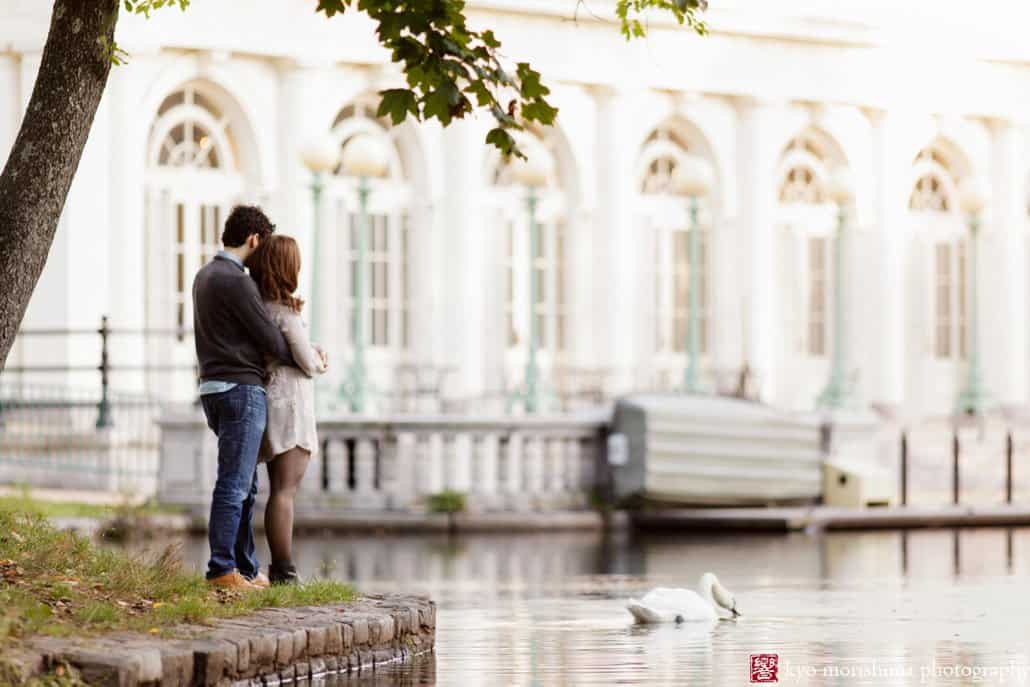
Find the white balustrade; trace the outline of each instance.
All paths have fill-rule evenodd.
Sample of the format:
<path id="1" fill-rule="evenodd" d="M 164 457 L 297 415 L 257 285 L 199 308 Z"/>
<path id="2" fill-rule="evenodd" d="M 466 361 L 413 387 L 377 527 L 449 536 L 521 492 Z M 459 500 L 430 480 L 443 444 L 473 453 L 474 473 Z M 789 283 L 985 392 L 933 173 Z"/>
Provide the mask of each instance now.
<path id="1" fill-rule="evenodd" d="M 492 506 L 496 499 L 498 471 L 498 435 L 490 433 L 477 437 L 476 448 L 473 464 L 471 491 L 479 496 L 485 506 Z"/>
<path id="2" fill-rule="evenodd" d="M 593 484 L 591 480 L 594 451 L 604 423 L 604 418 L 528 417 L 481 418 L 460 416 L 412 417 L 342 418 L 318 424 L 324 455 L 313 458 L 303 481 L 300 506 L 327 510 L 368 509 L 420 512 L 426 510 L 428 497 L 449 488 L 467 494 L 469 509 L 493 511 L 582 507 Z M 168 436 L 181 444 L 186 430 L 194 433 L 196 449 L 175 451 L 186 456 L 173 463 L 180 473 L 174 491 L 166 483 L 164 492 L 167 502 L 198 506 L 209 501 L 214 477 L 215 448 L 205 435 L 210 434 L 198 413 L 196 419 L 176 418 L 174 435 L 165 427 Z M 189 494 L 180 488 L 187 483 L 194 486 Z M 163 450 L 172 451 L 171 441 Z"/>
<path id="3" fill-rule="evenodd" d="M 443 490 L 457 490 L 456 480 L 457 464 L 458 460 L 457 455 L 458 447 L 456 442 L 457 438 L 454 434 L 448 432 L 442 436 L 442 482 Z"/>
<path id="4" fill-rule="evenodd" d="M 472 491 L 471 467 L 472 463 L 472 443 L 473 435 L 466 433 L 460 433 L 455 436 L 453 461 L 450 467 L 453 472 L 449 478 L 448 483 L 450 488 L 456 491 L 468 492 Z"/>
<path id="5" fill-rule="evenodd" d="M 524 465 L 526 478 L 526 489 L 530 494 L 539 495 L 543 493 L 545 484 L 544 477 L 545 463 L 544 438 L 537 436 L 527 437 L 525 448 L 526 452 Z"/>
<path id="6" fill-rule="evenodd" d="M 416 501 L 420 498 L 430 493 L 433 476 L 432 446 L 427 435 L 412 433 L 414 444 L 414 464 L 412 470 L 414 477 L 413 490 L 413 497 Z"/>
<path id="7" fill-rule="evenodd" d="M 430 432 L 427 438 L 429 457 L 429 479 L 426 485 L 426 494 L 437 493 L 446 489 L 445 474 L 446 468 L 444 436 L 439 432 Z"/>
<path id="8" fill-rule="evenodd" d="M 557 494 L 563 493 L 565 489 L 565 464 L 564 441 L 560 438 L 552 438 L 547 441 L 549 477 L 547 491 Z"/>
<path id="9" fill-rule="evenodd" d="M 515 494 L 520 493 L 524 485 L 523 456 L 523 446 L 522 435 L 513 432 L 505 443 L 504 464 L 504 491 L 509 494 Z"/>
<path id="10" fill-rule="evenodd" d="M 397 435 L 395 452 L 392 507 L 403 511 L 415 505 L 417 496 L 418 475 L 416 471 L 417 460 L 416 451 L 416 435 L 412 433 L 402 433 Z"/>
<path id="11" fill-rule="evenodd" d="M 589 503 L 589 491 L 593 486 L 592 476 L 593 472 L 593 465 L 591 461 L 585 461 L 581 447 L 581 440 L 576 438 L 564 439 L 565 447 L 566 485 L 573 505 L 584 507 Z M 588 472 L 591 477 L 587 478 Z"/>
<path id="12" fill-rule="evenodd" d="M 354 505 L 361 508 L 367 508 L 380 505 L 375 481 L 376 475 L 376 465 L 377 453 L 376 448 L 370 438 L 362 437 L 355 442 L 354 455 Z"/>
<path id="13" fill-rule="evenodd" d="M 324 442 L 326 447 L 325 465 L 328 477 L 328 488 L 330 492 L 339 494 L 349 491 L 348 478 L 348 463 L 346 447 L 343 440 L 334 438 Z"/>

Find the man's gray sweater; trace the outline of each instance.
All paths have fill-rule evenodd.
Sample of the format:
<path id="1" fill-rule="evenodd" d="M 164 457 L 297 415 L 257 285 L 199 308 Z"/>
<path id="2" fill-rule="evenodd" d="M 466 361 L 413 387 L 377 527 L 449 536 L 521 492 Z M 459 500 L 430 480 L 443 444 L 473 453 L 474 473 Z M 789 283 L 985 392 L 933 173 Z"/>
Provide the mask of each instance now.
<path id="1" fill-rule="evenodd" d="M 193 285 L 194 321 L 195 340 L 201 381 L 217 380 L 242 384 L 263 385 L 266 377 L 266 354 L 288 365 L 293 365 L 293 359 L 283 334 L 270 319 L 255 282 L 240 266 L 221 256 L 217 256 L 197 273 Z"/>

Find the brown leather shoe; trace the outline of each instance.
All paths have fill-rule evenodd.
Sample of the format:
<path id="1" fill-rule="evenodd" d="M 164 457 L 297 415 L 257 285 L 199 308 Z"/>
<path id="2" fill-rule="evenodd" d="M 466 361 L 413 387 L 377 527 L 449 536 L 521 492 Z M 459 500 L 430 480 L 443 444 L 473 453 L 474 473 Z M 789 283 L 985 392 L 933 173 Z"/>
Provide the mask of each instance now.
<path id="1" fill-rule="evenodd" d="M 233 570 L 218 577 L 208 579 L 207 584 L 214 588 L 247 591 L 252 591 L 260 588 L 249 581 L 237 571 Z"/>
<path id="2" fill-rule="evenodd" d="M 253 578 L 249 580 L 251 584 L 261 589 L 266 589 L 270 587 L 270 581 L 268 577 L 264 573 L 258 572 L 258 574 Z"/>

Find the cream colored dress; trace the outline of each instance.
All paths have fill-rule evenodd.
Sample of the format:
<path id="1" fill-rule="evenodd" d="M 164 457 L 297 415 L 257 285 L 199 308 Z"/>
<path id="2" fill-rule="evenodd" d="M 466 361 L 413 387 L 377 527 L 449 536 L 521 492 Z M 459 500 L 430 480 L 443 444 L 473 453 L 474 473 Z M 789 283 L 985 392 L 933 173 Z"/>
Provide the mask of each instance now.
<path id="1" fill-rule="evenodd" d="M 300 314 L 283 304 L 276 302 L 265 302 L 266 307 L 272 320 L 283 332 L 297 366 L 285 366 L 275 361 L 268 363 L 269 378 L 266 385 L 267 401 L 267 425 L 259 459 L 264 462 L 295 447 L 306 449 L 314 456 L 318 453 L 313 377 L 326 371 L 321 358 L 310 341 L 306 325 Z"/>

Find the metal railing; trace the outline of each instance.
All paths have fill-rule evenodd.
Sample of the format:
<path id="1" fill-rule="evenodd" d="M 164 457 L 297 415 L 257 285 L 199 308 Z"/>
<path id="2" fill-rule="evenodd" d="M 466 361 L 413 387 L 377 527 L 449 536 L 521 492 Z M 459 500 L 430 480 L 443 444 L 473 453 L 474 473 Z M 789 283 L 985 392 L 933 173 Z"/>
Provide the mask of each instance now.
<path id="1" fill-rule="evenodd" d="M 160 372 L 178 374 L 190 373 L 195 379 L 197 372 L 197 364 L 190 365 L 148 362 L 136 364 L 112 361 L 110 340 L 120 337 L 134 337 L 146 340 L 155 338 L 174 337 L 180 340 L 193 334 L 191 330 L 172 328 L 111 328 L 108 316 L 102 316 L 99 328 L 25 329 L 19 331 L 17 337 L 22 340 L 65 338 L 76 339 L 93 336 L 99 339 L 99 356 L 96 364 L 36 364 L 6 365 L 0 372 L 0 386 L 4 391 L 0 396 L 0 428 L 4 426 L 6 414 L 19 410 L 68 407 L 88 405 L 93 402 L 84 400 L 82 391 L 69 389 L 65 394 L 69 398 L 61 398 L 57 385 L 23 381 L 29 376 L 33 380 L 45 375 L 95 372 L 98 376 L 95 428 L 104 429 L 114 426 L 115 418 L 112 412 L 112 376 L 124 373 L 149 373 Z M 159 394 L 149 390 L 137 396 L 156 402 L 162 399 Z"/>
<path id="2" fill-rule="evenodd" d="M 133 363 L 128 355 L 119 361 L 113 352 L 113 340 L 134 338 L 146 345 L 153 339 L 172 336 L 181 341 L 192 332 L 180 329 L 142 329 L 112 328 L 106 315 L 97 328 L 22 329 L 16 340 L 29 360 L 7 365 L 0 371 L 0 483 L 19 483 L 39 487 L 55 487 L 125 491 L 148 495 L 155 490 L 161 434 L 157 422 L 168 400 L 147 387 L 143 374 L 166 373 L 196 378 L 196 366 L 166 363 Z M 67 345 L 67 350 L 48 358 L 39 350 L 49 342 Z M 90 348 L 95 348 L 96 362 L 89 362 Z M 71 362 L 57 363 L 52 359 L 67 356 Z M 140 375 L 134 384 L 131 375 Z M 161 391 L 168 385 L 156 385 Z"/>

